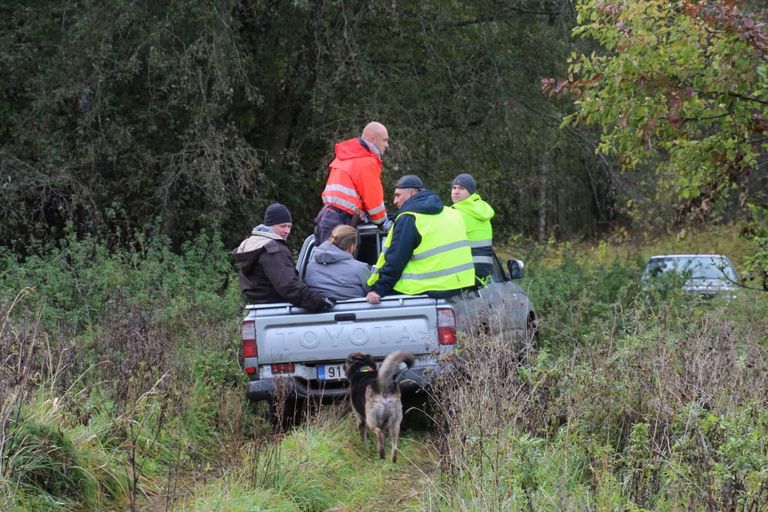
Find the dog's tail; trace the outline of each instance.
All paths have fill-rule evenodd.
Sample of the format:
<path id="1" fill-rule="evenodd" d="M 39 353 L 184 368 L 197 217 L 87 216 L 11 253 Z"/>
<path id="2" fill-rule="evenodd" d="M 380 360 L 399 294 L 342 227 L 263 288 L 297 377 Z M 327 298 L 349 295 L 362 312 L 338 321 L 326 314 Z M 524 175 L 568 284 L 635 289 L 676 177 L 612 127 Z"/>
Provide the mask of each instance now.
<path id="1" fill-rule="evenodd" d="M 394 392 L 397 390 L 397 378 L 401 372 L 410 367 L 414 364 L 414 355 L 409 351 L 401 349 L 391 353 L 385 358 L 378 371 L 378 383 L 381 391 Z"/>

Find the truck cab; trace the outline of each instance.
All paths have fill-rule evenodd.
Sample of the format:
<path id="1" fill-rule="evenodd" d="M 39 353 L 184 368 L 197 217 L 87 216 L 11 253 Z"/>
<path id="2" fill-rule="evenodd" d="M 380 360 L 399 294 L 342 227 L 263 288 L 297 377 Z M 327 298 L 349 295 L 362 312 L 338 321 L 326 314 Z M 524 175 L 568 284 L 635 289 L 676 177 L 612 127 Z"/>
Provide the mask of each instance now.
<path id="1" fill-rule="evenodd" d="M 538 320 L 532 303 L 526 292 L 515 282 L 524 276 L 524 265 L 521 260 L 513 259 L 508 261 L 505 270 L 494 251 L 493 260 L 493 271 L 487 284 L 445 300 L 454 307 L 457 323 L 457 332 L 472 336 L 483 335 L 502 335 L 524 341 L 520 350 L 529 351 L 536 340 Z M 381 251 L 385 234 L 373 224 L 358 225 L 358 240 L 355 258 L 372 266 L 375 264 Z M 314 235 L 310 235 L 304 242 L 296 264 L 298 272 L 303 281 L 315 245 Z"/>

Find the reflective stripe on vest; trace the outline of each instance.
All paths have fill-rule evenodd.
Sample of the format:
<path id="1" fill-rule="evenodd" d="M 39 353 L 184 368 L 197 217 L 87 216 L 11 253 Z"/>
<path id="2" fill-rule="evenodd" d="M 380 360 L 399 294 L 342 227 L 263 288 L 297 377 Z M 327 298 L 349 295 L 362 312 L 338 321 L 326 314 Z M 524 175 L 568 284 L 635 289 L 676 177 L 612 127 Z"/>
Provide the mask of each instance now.
<path id="1" fill-rule="evenodd" d="M 383 203 L 382 205 L 381 205 L 370 210 L 366 210 L 369 216 L 374 216 L 379 213 L 385 211 L 385 207 Z"/>
<path id="2" fill-rule="evenodd" d="M 461 241 L 454 242 L 431 249 L 412 256 L 412 260 L 419 260 L 423 259 L 457 248 L 467 246 L 469 245 L 468 241 L 464 240 L 459 240 Z"/>
<path id="3" fill-rule="evenodd" d="M 346 200 L 336 197 L 323 195 L 322 197 L 324 204 L 328 205 L 341 206 L 346 210 L 351 210 L 354 212 L 352 215 L 358 214 L 359 210 L 355 204 Z"/>
<path id="4" fill-rule="evenodd" d="M 339 191 L 356 198 L 359 198 L 359 195 L 356 190 L 343 185 L 333 184 L 331 185 L 326 185 L 325 190 L 324 188 L 323 194 L 334 191 Z"/>
<path id="5" fill-rule="evenodd" d="M 479 264 L 493 264 L 493 258 L 490 256 L 479 256 L 473 255 L 473 259 L 474 263 Z"/>
<path id="6" fill-rule="evenodd" d="M 402 279 L 424 280 L 448 275 L 467 270 L 474 270 L 474 263 L 466 263 L 459 265 L 442 270 L 435 271 L 417 274 L 413 273 L 402 273 L 401 278 Z"/>
<path id="7" fill-rule="evenodd" d="M 406 212 L 399 215 L 412 215 L 415 219 L 416 228 L 422 239 L 404 269 L 399 279 L 393 288 L 400 293 L 413 295 L 433 291 L 441 291 L 454 290 L 474 286 L 474 264 L 463 226 L 463 221 L 458 213 L 445 207 L 441 213 L 434 215 Z M 390 245 L 394 230 L 394 226 L 387 236 L 384 246 L 368 284 L 373 285 L 378 278 L 378 271 L 386 264 L 386 250 Z"/>
<path id="8" fill-rule="evenodd" d="M 335 206 L 352 215 L 356 215 L 362 218 L 366 214 L 373 223 L 380 224 L 386 220 L 386 211 L 384 203 L 376 194 L 375 202 L 382 201 L 374 205 L 368 204 L 372 197 L 364 198 L 363 193 L 358 191 L 349 170 L 332 166 L 326 185 L 321 196 L 324 204 Z M 366 208 L 371 207 L 368 210 L 364 209 L 364 203 Z"/>

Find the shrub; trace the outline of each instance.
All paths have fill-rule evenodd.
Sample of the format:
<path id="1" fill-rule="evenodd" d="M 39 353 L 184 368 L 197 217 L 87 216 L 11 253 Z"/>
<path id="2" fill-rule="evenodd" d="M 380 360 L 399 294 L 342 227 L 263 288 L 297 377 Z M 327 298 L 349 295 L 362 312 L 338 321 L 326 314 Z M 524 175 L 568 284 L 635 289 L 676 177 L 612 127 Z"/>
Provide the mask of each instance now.
<path id="1" fill-rule="evenodd" d="M 183 469 L 207 463 L 223 443 L 220 428 L 233 437 L 242 437 L 257 429 L 242 399 L 242 374 L 236 366 L 237 311 L 240 300 L 235 280 L 224 279 L 233 270 L 218 238 L 202 236 L 184 246 L 182 254 L 174 254 L 164 238 L 137 238 L 132 245 L 111 251 L 103 241 L 71 236 L 56 246 L 39 247 L 39 254 L 21 258 L 0 252 L 0 290 L 17 300 L 0 302 L 0 347 L 5 359 L 0 371 L 0 431 L 1 489 L 10 491 L 14 505 L 23 509 L 46 509 L 53 502 L 97 510 L 130 500 L 133 507 L 142 487 L 153 493 L 160 493 L 160 482 Z M 55 404 L 55 415 L 46 406 L 34 404 Z"/>

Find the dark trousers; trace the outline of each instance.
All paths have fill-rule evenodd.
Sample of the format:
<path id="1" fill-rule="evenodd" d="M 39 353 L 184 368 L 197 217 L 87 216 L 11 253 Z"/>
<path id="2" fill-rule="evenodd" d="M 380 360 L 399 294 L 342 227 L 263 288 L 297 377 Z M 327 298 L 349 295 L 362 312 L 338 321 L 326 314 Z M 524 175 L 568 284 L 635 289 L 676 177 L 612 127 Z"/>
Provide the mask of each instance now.
<path id="1" fill-rule="evenodd" d="M 330 237 L 331 233 L 335 227 L 341 224 L 354 225 L 353 220 L 356 216 L 325 205 L 320 211 L 316 217 L 314 230 L 315 238 L 315 244 L 319 245 Z"/>

